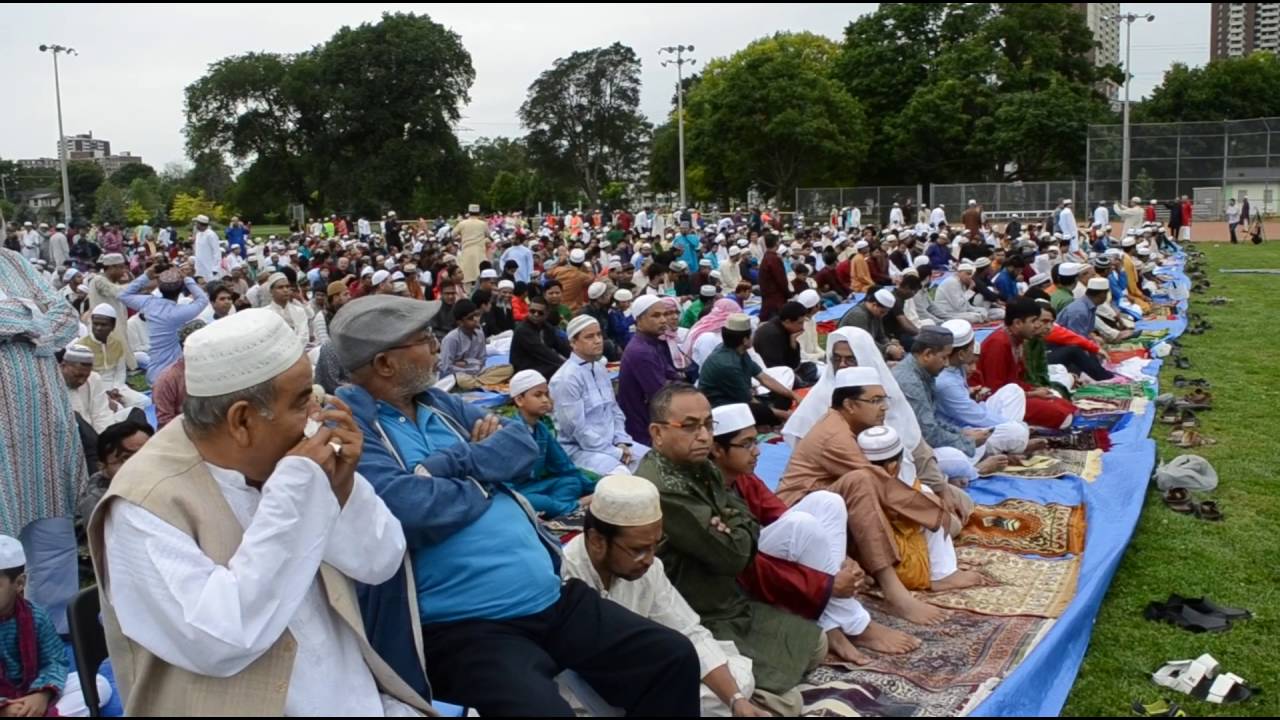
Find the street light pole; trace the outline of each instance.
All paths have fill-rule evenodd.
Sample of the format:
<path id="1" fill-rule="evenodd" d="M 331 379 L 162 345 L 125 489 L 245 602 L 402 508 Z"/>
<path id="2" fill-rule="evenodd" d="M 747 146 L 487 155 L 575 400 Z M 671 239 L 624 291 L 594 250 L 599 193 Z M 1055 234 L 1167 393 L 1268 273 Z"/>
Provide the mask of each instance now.
<path id="1" fill-rule="evenodd" d="M 55 77 L 55 93 L 56 97 L 59 137 L 58 141 L 60 161 L 63 196 L 64 222 L 70 227 L 72 219 L 71 210 L 71 201 L 68 177 L 68 170 L 67 151 L 63 126 L 61 102 L 60 97 L 60 80 L 58 66 L 58 53 L 77 54 L 76 49 L 55 44 L 51 45 L 42 44 L 38 48 L 43 52 L 52 52 Z"/>
<path id="2" fill-rule="evenodd" d="M 1126 22 L 1126 49 L 1124 69 L 1125 74 L 1124 85 L 1124 102 L 1122 112 L 1122 155 L 1121 202 L 1128 202 L 1130 197 L 1130 82 L 1133 76 L 1131 69 L 1131 35 L 1133 23 L 1140 19 L 1144 19 L 1149 22 L 1154 21 L 1155 15 L 1149 14 L 1124 13 L 1104 18 L 1105 20 L 1122 21 Z"/>
<path id="3" fill-rule="evenodd" d="M 681 211 L 687 207 L 684 147 L 683 98 L 683 85 L 682 70 L 684 64 L 694 65 L 697 61 L 691 58 L 684 58 L 684 52 L 694 52 L 694 46 L 677 45 L 679 46 L 670 46 L 659 49 L 659 53 L 675 54 L 676 60 L 665 60 L 660 63 L 665 67 L 674 64 L 677 68 L 677 84 L 676 88 L 677 102 L 678 128 L 679 180 L 680 206 Z"/>

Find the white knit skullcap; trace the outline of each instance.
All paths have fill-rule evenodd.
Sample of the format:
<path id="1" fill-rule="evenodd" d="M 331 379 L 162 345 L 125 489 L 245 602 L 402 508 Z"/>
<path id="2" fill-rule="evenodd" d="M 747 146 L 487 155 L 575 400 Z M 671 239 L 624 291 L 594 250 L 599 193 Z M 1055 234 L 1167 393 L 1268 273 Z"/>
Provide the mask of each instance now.
<path id="1" fill-rule="evenodd" d="M 633 475 L 610 475 L 601 479 L 595 486 L 589 512 L 598 520 L 619 527 L 636 527 L 658 522 L 662 517 L 659 492 L 654 484 L 645 478 Z"/>
<path id="2" fill-rule="evenodd" d="M 118 314 L 114 307 L 106 303 L 101 303 L 94 307 L 91 313 L 94 316 L 108 317 L 114 319 L 118 319 Z"/>
<path id="3" fill-rule="evenodd" d="M 646 312 L 659 303 L 663 302 L 663 298 L 652 295 L 643 295 L 636 299 L 629 309 L 630 315 L 634 318 L 639 319 Z"/>
<path id="4" fill-rule="evenodd" d="M 799 303 L 807 309 L 812 309 L 820 303 L 820 297 L 816 290 L 808 289 L 799 294 L 796 299 Z"/>
<path id="5" fill-rule="evenodd" d="M 742 403 L 736 403 L 714 408 L 712 412 L 714 424 L 713 435 L 718 436 L 739 431 L 756 425 L 754 417 L 749 405 Z"/>
<path id="6" fill-rule="evenodd" d="M 79 364 L 88 364 L 92 365 L 95 361 L 93 351 L 84 345 L 78 343 L 67 346 L 64 351 L 64 362 Z"/>
<path id="7" fill-rule="evenodd" d="M 880 376 L 874 367 L 856 366 L 839 370 L 835 377 L 835 387 L 860 387 L 881 384 Z"/>
<path id="8" fill-rule="evenodd" d="M 880 305 L 886 308 L 893 308 L 896 303 L 896 297 L 890 289 L 886 288 L 882 288 L 874 293 L 874 300 Z"/>
<path id="9" fill-rule="evenodd" d="M 860 433 L 857 438 L 859 446 L 868 460 L 875 462 L 894 458 L 903 452 L 903 446 L 898 434 L 893 428 L 886 426 L 876 426 L 868 429 Z"/>
<path id="10" fill-rule="evenodd" d="M 509 393 L 511 397 L 518 397 L 534 387 L 547 383 L 546 379 L 540 372 L 530 369 L 526 369 L 515 374 L 509 382 Z"/>
<path id="11" fill-rule="evenodd" d="M 582 331 L 593 325 L 598 327 L 599 323 L 595 318 L 589 315 L 579 315 L 572 318 L 567 325 L 566 332 L 568 339 L 572 340 Z"/>
<path id="12" fill-rule="evenodd" d="M 598 299 L 605 294 L 608 287 L 607 283 L 600 281 L 595 281 L 589 287 L 587 293 L 589 298 L 593 300 Z"/>
<path id="13" fill-rule="evenodd" d="M 953 347 L 962 347 L 967 345 L 974 340 L 974 332 L 971 323 L 962 319 L 953 319 L 942 323 L 942 327 L 951 332 L 953 337 Z"/>
<path id="14" fill-rule="evenodd" d="M 251 309 L 238 312 L 193 333 L 184 344 L 186 392 L 191 397 L 216 397 L 253 387 L 279 376 L 293 366 L 304 353 L 303 344 L 278 314 L 268 309 Z"/>

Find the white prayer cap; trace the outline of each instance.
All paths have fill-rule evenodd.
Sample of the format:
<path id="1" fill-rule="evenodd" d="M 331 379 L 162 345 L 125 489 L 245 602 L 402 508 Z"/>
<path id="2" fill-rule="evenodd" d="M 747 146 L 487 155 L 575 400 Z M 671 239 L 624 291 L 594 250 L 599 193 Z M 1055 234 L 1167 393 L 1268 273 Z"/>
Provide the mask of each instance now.
<path id="1" fill-rule="evenodd" d="M 737 432 L 744 429 L 755 427 L 755 420 L 749 405 L 742 403 L 737 403 L 715 407 L 712 412 L 714 425 L 713 435 L 719 436 Z"/>
<path id="2" fill-rule="evenodd" d="M 186 389 L 190 397 L 215 397 L 246 389 L 269 381 L 287 371 L 304 355 L 304 345 L 278 314 L 268 309 L 251 309 L 241 311 L 197 331 L 188 338 L 184 347 Z"/>
<path id="3" fill-rule="evenodd" d="M 796 299 L 799 303 L 807 309 L 811 309 L 817 306 L 820 302 L 820 297 L 816 290 L 808 289 L 799 294 Z"/>
<path id="4" fill-rule="evenodd" d="M 653 249 L 651 243 L 645 242 L 640 245 L 640 249 L 643 251 L 644 250 L 649 250 Z"/>
<path id="5" fill-rule="evenodd" d="M 1049 283 L 1051 279 L 1050 274 L 1042 272 L 1036 274 L 1029 280 L 1028 285 L 1030 287 Z"/>
<path id="6" fill-rule="evenodd" d="M 969 262 L 961 262 L 957 267 L 957 272 L 965 272 L 972 273 L 976 271 L 975 265 Z"/>
<path id="7" fill-rule="evenodd" d="M 622 265 L 621 261 L 617 256 L 611 257 L 608 263 L 608 269 L 610 270 L 621 269 Z"/>
<path id="8" fill-rule="evenodd" d="M 23 224 L 24 227 L 32 227 L 33 223 L 30 221 L 25 221 Z"/>
<path id="9" fill-rule="evenodd" d="M 728 316 L 723 327 L 726 330 L 736 332 L 750 332 L 752 329 L 752 318 L 744 313 L 733 313 Z"/>
<path id="10" fill-rule="evenodd" d="M 974 332 L 971 323 L 962 319 L 953 319 L 942 323 L 942 327 L 951 332 L 953 337 L 953 347 L 962 347 L 967 345 L 974 340 Z"/>
<path id="11" fill-rule="evenodd" d="M 405 280 L 405 276 L 403 272 L 399 271 L 395 271 L 391 276 L 391 281 L 401 281 Z"/>
<path id="12" fill-rule="evenodd" d="M 74 278 L 80 274 L 80 270 L 73 268 L 69 268 L 63 273 L 62 278 L 63 282 L 70 282 Z"/>
<path id="13" fill-rule="evenodd" d="M 84 345 L 76 343 L 65 348 L 63 361 L 67 363 L 92 365 L 94 361 L 93 351 Z"/>
<path id="14" fill-rule="evenodd" d="M 639 319 L 646 312 L 654 306 L 663 302 L 664 299 L 653 295 L 642 295 L 637 298 L 629 309 L 632 318 Z"/>
<path id="15" fill-rule="evenodd" d="M 509 289 L 514 290 L 515 285 L 513 281 L 505 279 L 498 282 L 498 289 Z"/>
<path id="16" fill-rule="evenodd" d="M 866 430 L 860 433 L 857 439 L 865 457 L 872 462 L 888 460 L 894 458 L 903 453 L 903 446 L 899 435 L 893 428 L 886 426 L 877 426 Z"/>
<path id="17" fill-rule="evenodd" d="M 385 282 L 390 278 L 390 273 L 385 270 L 379 270 L 373 273 L 372 284 L 376 286 L 380 285 Z"/>
<path id="18" fill-rule="evenodd" d="M 790 254 L 790 248 L 786 245 L 781 245 L 778 249 L 779 254 L 784 256 Z"/>
<path id="19" fill-rule="evenodd" d="M 1064 199 L 1063 201 L 1063 205 L 1070 205 L 1072 204 L 1072 200 L 1070 199 Z"/>
<path id="20" fill-rule="evenodd" d="M 855 248 L 858 252 L 869 248 L 869 243 L 865 240 L 860 240 L 855 244 Z"/>
<path id="21" fill-rule="evenodd" d="M 614 296 L 614 300 L 618 302 L 630 302 L 633 300 L 634 296 L 631 291 L 624 289 L 619 289 Z"/>
<path id="22" fill-rule="evenodd" d="M 882 384 L 876 368 L 863 366 L 840 369 L 835 375 L 835 387 L 857 387 L 877 385 Z"/>
<path id="23" fill-rule="evenodd" d="M 95 316 L 108 317 L 114 319 L 118 319 L 118 313 L 112 305 L 105 303 L 100 303 L 92 309 L 91 315 Z"/>
<path id="24" fill-rule="evenodd" d="M 968 205 L 973 206 L 977 204 L 977 203 L 976 199 L 971 199 L 968 201 Z"/>
<path id="25" fill-rule="evenodd" d="M 1131 199 L 1131 204 L 1139 204 L 1142 202 L 1140 197 L 1134 195 Z"/>
<path id="26" fill-rule="evenodd" d="M 677 271 L 684 271 L 688 269 L 688 265 L 682 260 L 676 260 L 671 264 L 670 269 Z"/>
<path id="27" fill-rule="evenodd" d="M 536 386 L 546 384 L 547 380 L 538 370 L 526 369 L 515 374 L 509 382 L 509 393 L 511 397 L 518 397 Z"/>
<path id="28" fill-rule="evenodd" d="M 364 266 L 360 273 L 361 277 L 370 276 L 375 274 L 375 272 L 371 266 Z"/>
<path id="29" fill-rule="evenodd" d="M 392 258 L 387 258 L 384 263 L 384 269 L 391 270 L 395 265 L 395 260 Z"/>
<path id="30" fill-rule="evenodd" d="M 920 255 L 915 258 L 913 262 L 914 267 L 919 267 L 926 266 L 932 264 L 928 257 L 924 255 Z"/>
<path id="31" fill-rule="evenodd" d="M 1064 262 L 1059 265 L 1058 268 L 1059 275 L 1063 277 L 1075 277 L 1083 270 L 1083 266 L 1080 264 L 1072 262 Z"/>
<path id="32" fill-rule="evenodd" d="M 489 269 L 482 270 L 479 275 L 480 279 L 497 279 L 498 275 L 497 271 L 491 268 L 487 268 Z"/>
<path id="33" fill-rule="evenodd" d="M 740 238 L 737 242 L 738 247 L 745 248 L 749 245 L 748 240 L 744 238 Z"/>
<path id="34" fill-rule="evenodd" d="M 717 233 L 714 240 L 718 243 L 722 243 L 726 241 L 726 236 L 722 233 Z"/>
<path id="35" fill-rule="evenodd" d="M 284 273 L 276 272 L 268 277 L 267 287 L 270 288 L 279 282 L 283 281 L 288 282 L 288 277 Z"/>
<path id="36" fill-rule="evenodd" d="M 699 267 L 711 267 L 711 260 L 708 258 L 703 258 L 699 260 Z"/>
<path id="37" fill-rule="evenodd" d="M 1136 246 L 1137 241 L 1135 236 L 1131 234 L 1125 237 L 1122 241 L 1122 247 L 1128 248 Z"/>
<path id="38" fill-rule="evenodd" d="M 895 243 L 899 241 L 899 237 L 895 234 L 891 233 L 885 237 L 885 243 Z"/>
<path id="39" fill-rule="evenodd" d="M 699 293 L 702 298 L 713 298 L 718 293 L 716 286 L 707 284 L 709 285 L 701 285 Z"/>
<path id="40" fill-rule="evenodd" d="M 741 250 L 736 244 L 728 249 L 728 254 L 730 258 L 737 257 L 741 254 Z"/>
<path id="41" fill-rule="evenodd" d="M 585 260 L 585 252 L 579 248 L 575 248 L 570 253 L 570 263 L 577 265 L 583 264 Z"/>
<path id="42" fill-rule="evenodd" d="M 974 270 L 989 267 L 992 263 L 990 258 L 985 256 L 976 259 L 973 263 Z"/>
<path id="43" fill-rule="evenodd" d="M 8 570 L 26 566 L 26 562 L 25 553 L 21 542 L 15 538 L 7 535 L 0 535 L 0 570 Z"/>
<path id="44" fill-rule="evenodd" d="M 590 284 L 587 292 L 589 299 L 593 300 L 598 299 L 605 294 L 608 286 L 605 282 L 597 281 Z"/>
<path id="45" fill-rule="evenodd" d="M 588 510 L 595 519 L 619 527 L 638 527 L 658 522 L 662 517 L 659 492 L 654 484 L 643 477 L 632 475 L 610 475 L 599 480 L 594 490 L 591 504 Z"/>
<path id="46" fill-rule="evenodd" d="M 1124 254 L 1122 250 L 1115 248 L 1108 248 L 1105 254 L 1109 257 L 1116 258 L 1121 258 Z"/>
<path id="47" fill-rule="evenodd" d="M 896 303 L 896 298 L 892 291 L 887 288 L 882 288 L 874 293 L 874 299 L 877 303 L 886 308 L 892 308 Z"/>
<path id="48" fill-rule="evenodd" d="M 568 339 L 572 340 L 579 333 L 591 326 L 599 326 L 598 321 L 593 317 L 589 315 L 579 315 L 572 318 L 569 322 L 567 326 L 566 332 Z"/>
<path id="49" fill-rule="evenodd" d="M 1137 254 L 1141 256 L 1149 256 L 1151 253 L 1151 248 L 1144 243 L 1137 246 Z"/>
<path id="50" fill-rule="evenodd" d="M 209 224 L 209 218 L 203 214 L 198 214 L 194 219 L 195 224 Z"/>
<path id="51" fill-rule="evenodd" d="M 1092 291 L 1104 291 L 1110 289 L 1109 281 L 1105 278 L 1095 277 L 1089 280 L 1087 284 L 1087 290 Z"/>
<path id="52" fill-rule="evenodd" d="M 713 270 L 709 275 L 709 277 L 719 282 L 722 278 L 722 275 L 719 270 Z"/>
<path id="53" fill-rule="evenodd" d="M 104 255 L 99 259 L 99 263 L 105 267 L 124 264 L 126 261 L 123 255 L 119 253 L 109 253 Z"/>

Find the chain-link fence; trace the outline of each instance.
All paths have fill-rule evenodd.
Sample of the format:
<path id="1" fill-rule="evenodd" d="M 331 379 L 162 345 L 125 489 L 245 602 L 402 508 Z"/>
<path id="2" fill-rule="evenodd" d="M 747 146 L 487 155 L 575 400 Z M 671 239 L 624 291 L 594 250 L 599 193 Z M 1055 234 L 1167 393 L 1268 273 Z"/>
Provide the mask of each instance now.
<path id="1" fill-rule="evenodd" d="M 1130 124 L 1130 195 L 1144 200 L 1166 202 L 1185 196 L 1194 199 L 1194 217 L 1201 219 L 1222 219 L 1228 199 L 1235 198 L 1239 204 L 1247 196 L 1252 208 L 1268 213 L 1276 211 L 1280 186 L 1280 117 L 1243 120 L 1173 123 Z M 1087 145 L 1087 200 L 1090 205 L 1099 201 L 1110 203 L 1122 199 L 1123 129 L 1122 125 L 1096 125 L 1089 127 Z"/>
<path id="2" fill-rule="evenodd" d="M 796 188 L 796 208 L 805 218 L 807 222 L 827 220 L 832 213 L 855 207 L 861 212 L 861 224 L 888 225 L 892 206 L 896 202 L 903 211 L 904 221 L 909 224 L 915 223 L 920 208 L 924 207 L 922 189 L 920 185 L 872 186 L 833 188 Z"/>
<path id="3" fill-rule="evenodd" d="M 949 219 L 957 218 L 967 207 L 969 200 L 976 200 L 982 207 L 984 215 L 991 219 L 1007 219 L 1016 213 L 1021 217 L 1038 217 L 1047 215 L 1059 207 L 1059 203 L 1065 199 L 1072 199 L 1079 213 L 1078 193 L 1083 189 L 1083 183 L 1071 180 L 1058 181 L 1047 181 L 996 183 L 931 184 L 929 197 L 931 206 L 943 205 Z"/>

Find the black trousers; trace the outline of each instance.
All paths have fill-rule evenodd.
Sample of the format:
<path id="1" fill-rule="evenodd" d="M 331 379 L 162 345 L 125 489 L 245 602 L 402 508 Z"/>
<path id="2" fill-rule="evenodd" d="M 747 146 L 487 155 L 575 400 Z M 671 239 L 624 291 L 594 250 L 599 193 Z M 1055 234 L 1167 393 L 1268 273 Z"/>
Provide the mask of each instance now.
<path id="1" fill-rule="evenodd" d="M 542 612 L 520 618 L 498 621 L 477 620 L 424 625 L 423 634 L 428 676 L 435 698 L 474 708 L 483 716 L 574 716 L 570 706 L 561 696 L 553 678 L 565 669 L 573 670 L 609 704 L 624 709 L 628 716 L 699 716 L 700 665 L 694 647 L 684 635 L 641 617 L 602 597 L 576 578 L 562 585 L 560 600 Z"/>
<path id="2" fill-rule="evenodd" d="M 1111 378 L 1115 375 L 1104 368 L 1096 356 L 1077 346 L 1047 344 L 1046 356 L 1050 364 L 1062 364 L 1073 374 L 1085 373 L 1095 380 L 1106 380 Z"/>

